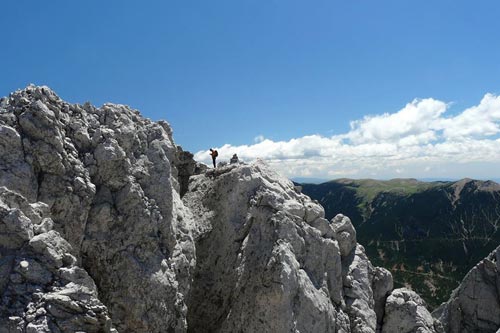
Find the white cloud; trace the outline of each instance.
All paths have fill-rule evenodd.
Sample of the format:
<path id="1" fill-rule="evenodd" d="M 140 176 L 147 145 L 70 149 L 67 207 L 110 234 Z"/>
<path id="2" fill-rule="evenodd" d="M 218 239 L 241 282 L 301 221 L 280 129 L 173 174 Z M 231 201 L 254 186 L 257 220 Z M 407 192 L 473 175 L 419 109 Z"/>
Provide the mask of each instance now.
<path id="1" fill-rule="evenodd" d="M 265 137 L 263 135 L 259 135 L 255 137 L 254 140 L 255 143 L 259 143 L 265 140 Z"/>
<path id="2" fill-rule="evenodd" d="M 236 152 L 241 160 L 248 161 L 263 158 L 286 176 L 331 178 L 346 177 L 356 178 L 361 177 L 383 178 L 402 177 L 472 177 L 476 178 L 499 177 L 500 174 L 484 174 L 500 169 L 500 97 L 487 93 L 478 105 L 471 107 L 452 117 L 445 117 L 450 104 L 432 98 L 413 101 L 397 112 L 370 116 L 351 122 L 351 130 L 347 133 L 327 137 L 312 135 L 276 142 L 265 138 L 261 135 L 257 136 L 253 145 L 234 146 L 227 144 L 219 148 L 219 160 L 228 160 Z M 195 154 L 195 159 L 210 164 L 209 156 L 204 150 Z"/>
<path id="3" fill-rule="evenodd" d="M 366 116 L 363 120 L 359 120 L 351 122 L 351 130 L 346 136 L 352 143 L 357 144 L 369 142 L 396 142 L 405 137 L 412 137 L 411 141 L 419 143 L 424 143 L 429 142 L 429 139 L 434 137 L 434 130 L 436 129 L 437 121 L 446 110 L 447 104 L 443 102 L 432 99 L 424 99 L 422 100 L 415 100 L 407 105 L 401 110 L 395 113 L 391 114 L 386 113 L 378 116 Z"/>
<path id="4" fill-rule="evenodd" d="M 444 136 L 448 138 L 458 139 L 472 137 L 485 137 L 494 135 L 500 132 L 500 97 L 490 94 L 486 94 L 481 101 L 479 105 L 467 109 L 457 116 L 452 118 L 442 120 L 442 127 L 444 130 Z"/>

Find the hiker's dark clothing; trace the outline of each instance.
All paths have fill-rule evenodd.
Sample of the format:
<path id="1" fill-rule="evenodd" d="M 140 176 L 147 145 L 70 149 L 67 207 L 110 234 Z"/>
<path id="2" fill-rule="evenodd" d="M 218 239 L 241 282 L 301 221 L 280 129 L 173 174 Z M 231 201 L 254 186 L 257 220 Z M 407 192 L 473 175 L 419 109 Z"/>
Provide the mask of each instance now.
<path id="1" fill-rule="evenodd" d="M 217 150 L 214 150 L 210 149 L 211 152 L 210 153 L 211 157 L 212 155 L 213 165 L 215 169 L 216 167 L 216 158 L 218 155 L 218 154 Z"/>

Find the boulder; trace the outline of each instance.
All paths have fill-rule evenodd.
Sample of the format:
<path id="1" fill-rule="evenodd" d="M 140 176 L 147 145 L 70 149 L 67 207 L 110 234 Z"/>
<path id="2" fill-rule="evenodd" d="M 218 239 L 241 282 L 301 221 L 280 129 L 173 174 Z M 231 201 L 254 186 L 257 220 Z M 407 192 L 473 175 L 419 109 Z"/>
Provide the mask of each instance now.
<path id="1" fill-rule="evenodd" d="M 348 256 L 355 247 L 357 243 L 356 238 L 356 231 L 351 221 L 348 217 L 341 214 L 337 214 L 331 221 L 331 226 L 335 234 L 335 238 L 338 240 L 342 256 Z"/>
<path id="2" fill-rule="evenodd" d="M 438 332 L 435 327 L 437 327 L 439 323 L 435 323 L 435 320 L 427 309 L 425 303 L 421 297 L 413 291 L 405 288 L 400 288 L 392 291 L 386 301 L 384 319 L 382 329 L 382 333 L 391 333 L 395 332 L 406 333 L 431 333 Z"/>

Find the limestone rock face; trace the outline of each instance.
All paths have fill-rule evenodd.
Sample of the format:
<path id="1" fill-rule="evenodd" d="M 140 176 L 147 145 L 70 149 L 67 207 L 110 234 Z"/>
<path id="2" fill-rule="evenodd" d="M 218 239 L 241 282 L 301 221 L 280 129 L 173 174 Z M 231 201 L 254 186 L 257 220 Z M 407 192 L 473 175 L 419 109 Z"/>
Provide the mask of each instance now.
<path id="1" fill-rule="evenodd" d="M 48 219 L 45 215 L 48 211 L 46 205 L 39 203 L 30 204 L 21 196 L 0 186 L 0 242 L 2 249 L 0 260 L 0 291 L 2 296 L 0 306 L 0 332 L 110 332 L 114 331 L 107 307 L 99 300 L 96 285 L 87 272 L 76 264 L 76 258 L 71 254 L 72 246 L 47 224 Z M 45 228 L 37 230 L 36 226 L 46 223 Z"/>
<path id="2" fill-rule="evenodd" d="M 347 311 L 351 320 L 351 324 L 352 332 L 357 332 L 364 333 L 376 331 L 377 321 L 375 310 L 375 302 L 372 288 L 374 272 L 374 268 L 366 256 L 364 248 L 358 244 L 351 250 L 350 254 L 342 258 L 343 287 L 345 302 L 347 307 Z M 341 241 L 346 240 L 342 236 Z"/>
<path id="3" fill-rule="evenodd" d="M 426 307 L 425 303 L 420 296 L 413 291 L 403 288 L 392 290 L 392 292 L 386 300 L 384 322 L 382 328 L 383 333 L 401 332 L 402 333 L 431 333 L 438 332 L 435 327 L 439 326 L 439 323 L 435 323 L 435 321 Z"/>
<path id="4" fill-rule="evenodd" d="M 339 214 L 331 220 L 331 225 L 338 240 L 342 256 L 348 256 L 355 247 L 357 243 L 356 238 L 356 232 L 349 218 L 341 214 Z"/>
<path id="5" fill-rule="evenodd" d="M 197 261 L 192 290 L 188 303 L 188 322 L 190 332 L 216 331 L 232 332 L 375 332 L 377 321 L 372 290 L 373 268 L 361 246 L 345 247 L 346 257 L 342 256 L 336 231 L 345 232 L 352 236 L 352 230 L 347 227 L 338 228 L 324 219 L 324 209 L 306 196 L 296 192 L 292 183 L 273 172 L 263 162 L 259 161 L 251 165 L 232 165 L 191 177 L 188 191 L 183 198 L 184 204 L 190 208 L 197 222 L 195 234 L 197 254 Z M 343 215 L 336 218 L 343 227 L 348 224 Z"/>
<path id="6" fill-rule="evenodd" d="M 391 273 L 387 269 L 379 267 L 375 267 L 373 274 L 372 286 L 374 301 L 375 303 L 374 308 L 377 318 L 377 331 L 380 331 L 383 323 L 383 319 L 385 314 L 385 304 L 387 298 L 394 288 L 393 283 L 393 278 Z"/>
<path id="7" fill-rule="evenodd" d="M 337 242 L 329 238 L 323 238 L 318 230 L 305 223 L 306 209 L 304 202 L 309 199 L 294 192 L 288 181 L 271 172 L 262 162 L 254 165 L 233 165 L 217 169 L 206 174 L 191 177 L 189 190 L 183 198 L 185 205 L 189 207 L 198 223 L 196 232 L 197 266 L 195 271 L 192 291 L 188 304 L 188 322 L 190 332 L 208 332 L 212 331 L 231 332 L 264 332 L 275 331 L 280 332 L 301 331 L 336 332 L 340 327 L 349 328 L 348 319 L 342 311 L 337 308 L 342 299 L 341 260 Z"/>
<path id="8" fill-rule="evenodd" d="M 464 333 L 475 332 L 497 332 L 500 328 L 500 245 L 487 257 L 475 266 L 465 277 L 457 289 L 454 290 L 449 301 L 445 303 L 433 312 L 433 316 L 440 320 L 443 325 L 445 332 L 455 333 L 456 332 Z"/>
<path id="9" fill-rule="evenodd" d="M 65 103 L 47 87 L 31 86 L 0 100 L 0 185 L 15 193 L 24 200 L 24 206 L 33 204 L 45 211 L 48 219 L 29 223 L 35 214 L 27 207 L 24 216 L 7 215 L 3 218 L 0 239 L 3 260 L 6 251 L 14 251 L 16 259 L 24 249 L 23 244 L 29 241 L 31 250 L 52 260 L 51 264 L 60 269 L 66 252 L 70 252 L 80 267 L 90 274 L 98 287 L 100 300 L 105 304 L 116 328 L 121 331 L 148 332 L 162 332 L 168 330 L 187 330 L 185 299 L 190 289 L 191 273 L 195 260 L 194 245 L 191 234 L 191 213 L 184 208 L 179 194 L 180 188 L 176 163 L 181 165 L 177 148 L 173 142 L 171 129 L 166 122 L 154 123 L 140 116 L 138 112 L 122 105 L 107 104 L 97 109 L 88 103 L 82 106 Z M 191 169 L 183 158 L 183 176 Z M 27 290 L 28 297 L 34 297 L 36 290 Z M 52 239 L 64 239 L 64 247 Z"/>

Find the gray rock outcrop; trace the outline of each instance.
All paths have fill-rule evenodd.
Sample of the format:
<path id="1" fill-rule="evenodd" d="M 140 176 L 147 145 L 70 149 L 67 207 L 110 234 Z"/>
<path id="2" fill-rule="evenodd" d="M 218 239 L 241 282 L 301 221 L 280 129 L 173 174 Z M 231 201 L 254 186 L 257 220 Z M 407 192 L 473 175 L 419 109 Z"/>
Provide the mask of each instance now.
<path id="1" fill-rule="evenodd" d="M 392 274 L 386 269 L 381 267 L 375 267 L 373 274 L 372 286 L 374 302 L 374 308 L 377 318 L 377 332 L 381 330 L 383 324 L 383 320 L 385 315 L 385 308 L 386 300 L 389 295 L 392 291 L 394 287 Z"/>
<path id="2" fill-rule="evenodd" d="M 433 312 L 433 316 L 439 319 L 447 333 L 496 332 L 500 329 L 500 245 L 488 256 L 474 267 L 465 277 L 457 289 L 454 290 L 449 301 L 445 303 Z"/>
<path id="3" fill-rule="evenodd" d="M 275 174 L 262 163 L 239 166 L 234 165 L 216 169 L 211 173 L 192 177 L 188 191 L 183 200 L 199 223 L 195 232 L 197 255 L 197 265 L 194 275 L 193 287 L 188 306 L 188 321 L 192 332 L 213 331 L 230 332 L 241 331 L 280 332 L 301 331 L 335 332 L 343 328 L 348 332 L 349 320 L 339 307 L 342 300 L 341 260 L 337 242 L 330 238 L 323 238 L 318 230 L 308 225 L 305 221 L 307 210 L 303 202 L 310 199 L 296 193 L 289 182 Z"/>
<path id="4" fill-rule="evenodd" d="M 425 303 L 421 297 L 413 291 L 405 288 L 393 290 L 386 300 L 384 322 L 382 328 L 382 333 L 391 333 L 395 332 L 406 333 L 432 333 L 439 332 L 439 322 L 436 322 L 426 307 Z"/>
<path id="5" fill-rule="evenodd" d="M 37 227 L 43 229 L 50 225 L 70 245 L 67 249 L 96 282 L 100 300 L 106 305 L 115 326 L 119 331 L 160 332 L 167 330 L 184 331 L 187 327 L 185 298 L 189 291 L 192 271 L 195 260 L 194 244 L 190 233 L 192 221 L 189 211 L 184 208 L 179 196 L 180 186 L 175 165 L 179 161 L 171 130 L 166 122 L 155 123 L 141 117 L 139 113 L 123 105 L 107 104 L 97 109 L 87 103 L 83 106 L 65 103 L 47 87 L 29 87 L 14 93 L 0 101 L 0 185 L 16 193 L 30 203 L 42 202 L 47 208 L 47 217 L 52 220 Z M 3 244 L 12 232 L 7 229 L 2 241 L 2 258 L 5 254 Z M 32 298 L 36 290 L 27 290 L 26 294 Z M 28 238 L 26 233 L 16 243 Z"/>
<path id="6" fill-rule="evenodd" d="M 341 214 L 339 214 L 331 220 L 331 225 L 334 232 L 339 243 L 341 254 L 342 256 L 346 256 L 350 254 L 355 247 L 357 243 L 356 238 L 356 232 L 353 225 L 349 218 Z"/>
<path id="7" fill-rule="evenodd" d="M 69 332 L 74 331 L 97 332 L 110 332 L 114 331 L 107 307 L 98 298 L 98 292 L 94 282 L 87 272 L 76 264 L 76 258 L 71 254 L 72 250 L 71 246 L 57 231 L 51 230 L 53 223 L 47 216 L 48 206 L 40 202 L 30 204 L 21 196 L 0 186 L 0 242 L 1 246 L 0 269 L 0 290 L 2 296 L 0 306 L 0 332 Z"/>
<path id="8" fill-rule="evenodd" d="M 193 288 L 188 304 L 188 321 L 192 332 L 208 331 L 229 332 L 375 332 L 377 323 L 372 288 L 374 269 L 366 256 L 362 247 L 356 244 L 354 229 L 348 218 L 340 215 L 330 223 L 324 219 L 324 209 L 308 197 L 295 191 L 294 184 L 275 173 L 261 161 L 248 165 L 231 165 L 191 178 L 189 189 L 182 201 L 189 207 L 198 223 L 195 234 L 197 253 L 197 265 L 194 275 Z"/>

